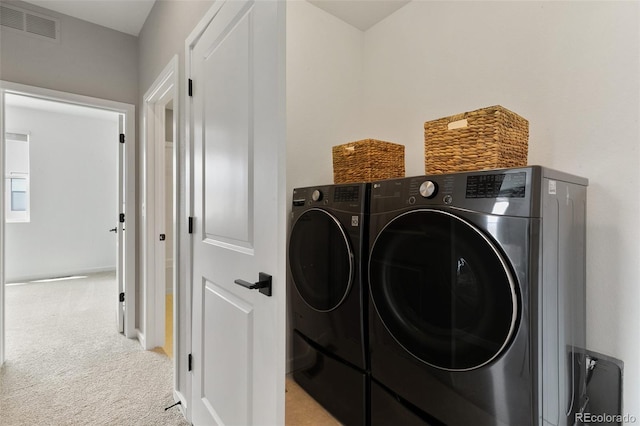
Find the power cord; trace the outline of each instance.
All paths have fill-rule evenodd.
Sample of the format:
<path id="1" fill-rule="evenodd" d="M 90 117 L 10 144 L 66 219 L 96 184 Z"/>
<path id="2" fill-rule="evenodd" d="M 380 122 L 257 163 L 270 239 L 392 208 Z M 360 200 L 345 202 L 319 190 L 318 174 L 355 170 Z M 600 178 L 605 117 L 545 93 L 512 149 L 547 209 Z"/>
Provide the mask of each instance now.
<path id="1" fill-rule="evenodd" d="M 179 401 L 175 403 L 174 404 L 169 406 L 165 408 L 165 412 L 166 411 L 176 406 L 181 405 L 181 401 Z"/>

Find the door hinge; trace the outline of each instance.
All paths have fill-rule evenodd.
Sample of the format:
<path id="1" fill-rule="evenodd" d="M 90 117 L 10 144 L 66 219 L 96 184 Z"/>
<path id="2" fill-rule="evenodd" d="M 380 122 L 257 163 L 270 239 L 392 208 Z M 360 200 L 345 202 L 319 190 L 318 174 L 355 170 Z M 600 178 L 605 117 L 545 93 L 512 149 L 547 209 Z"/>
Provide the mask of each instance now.
<path id="1" fill-rule="evenodd" d="M 193 359 L 192 354 L 189 354 L 188 357 L 188 371 L 192 371 L 192 361 Z"/>
<path id="2" fill-rule="evenodd" d="M 193 217 L 189 217 L 188 220 L 188 233 L 191 234 L 193 233 Z"/>
<path id="3" fill-rule="evenodd" d="M 188 79 L 188 94 L 191 98 L 193 95 L 193 81 L 192 79 Z"/>
<path id="4" fill-rule="evenodd" d="M 125 221 L 125 215 L 124 213 L 120 213 L 119 216 L 119 221 L 120 223 L 124 223 Z"/>
<path id="5" fill-rule="evenodd" d="M 125 293 L 123 292 L 122 291 L 119 295 L 119 300 L 120 302 L 124 302 L 125 300 Z"/>
<path id="6" fill-rule="evenodd" d="M 166 239 L 166 235 L 164 234 L 160 234 L 159 236 L 159 240 L 161 241 L 165 241 Z"/>
<path id="7" fill-rule="evenodd" d="M 119 136 L 119 142 L 123 144 L 125 143 L 125 134 L 122 134 L 122 132 Z"/>

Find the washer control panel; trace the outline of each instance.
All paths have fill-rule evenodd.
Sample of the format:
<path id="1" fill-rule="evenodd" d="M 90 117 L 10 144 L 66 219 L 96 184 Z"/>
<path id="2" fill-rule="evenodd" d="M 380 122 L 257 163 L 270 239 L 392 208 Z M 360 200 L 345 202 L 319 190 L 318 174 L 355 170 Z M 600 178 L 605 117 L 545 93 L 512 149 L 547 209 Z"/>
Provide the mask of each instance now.
<path id="1" fill-rule="evenodd" d="M 364 201 L 367 197 L 367 184 L 344 184 L 340 185 L 326 185 L 313 187 L 297 188 L 293 189 L 292 206 L 294 209 L 316 207 L 322 207 L 333 208 L 346 211 L 360 211 L 364 209 Z"/>
<path id="2" fill-rule="evenodd" d="M 359 200 L 360 196 L 360 186 L 340 186 L 334 188 L 334 194 L 333 198 L 334 202 L 355 202 Z"/>

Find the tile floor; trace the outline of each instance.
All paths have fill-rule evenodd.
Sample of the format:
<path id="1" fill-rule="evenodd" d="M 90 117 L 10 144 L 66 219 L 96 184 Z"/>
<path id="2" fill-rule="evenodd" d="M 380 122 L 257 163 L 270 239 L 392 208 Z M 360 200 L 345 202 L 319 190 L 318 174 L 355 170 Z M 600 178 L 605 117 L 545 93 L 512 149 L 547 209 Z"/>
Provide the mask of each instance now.
<path id="1" fill-rule="evenodd" d="M 285 385 L 286 389 L 285 402 L 286 406 L 285 421 L 285 426 L 338 426 L 342 425 L 318 403 L 312 398 L 294 381 L 292 377 L 287 376 Z"/>

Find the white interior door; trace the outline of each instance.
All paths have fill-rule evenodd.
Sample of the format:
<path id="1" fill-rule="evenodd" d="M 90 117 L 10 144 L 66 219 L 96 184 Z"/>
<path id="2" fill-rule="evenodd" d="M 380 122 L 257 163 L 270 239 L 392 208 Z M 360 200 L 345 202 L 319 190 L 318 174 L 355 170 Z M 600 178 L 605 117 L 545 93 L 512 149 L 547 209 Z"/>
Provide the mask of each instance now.
<path id="1" fill-rule="evenodd" d="M 124 333 L 125 315 L 125 304 L 123 299 L 120 295 L 125 293 L 124 282 L 124 267 L 125 263 L 124 248 L 124 222 L 120 218 L 120 213 L 124 213 L 124 194 L 125 190 L 124 185 L 124 153 L 125 155 L 124 143 L 120 140 L 118 144 L 118 161 L 117 165 L 118 169 L 117 190 L 118 197 L 117 210 L 114 214 L 114 218 L 117 220 L 115 228 L 117 236 L 117 244 L 116 278 L 118 290 L 117 307 L 116 311 L 117 319 L 117 328 L 120 333 Z M 119 135 L 125 135 L 124 122 L 124 115 L 119 114 Z"/>
<path id="2" fill-rule="evenodd" d="M 194 424 L 267 425 L 284 423 L 284 294 L 285 290 L 284 261 L 284 145 L 284 79 L 283 4 L 275 1 L 228 1 L 215 4 L 207 24 L 189 48 L 193 89 L 190 119 L 193 139 L 193 196 L 194 218 L 193 234 L 192 383 L 192 420 Z M 259 272 L 273 275 L 273 297 L 234 283 L 239 279 L 253 284 L 259 280 Z"/>

